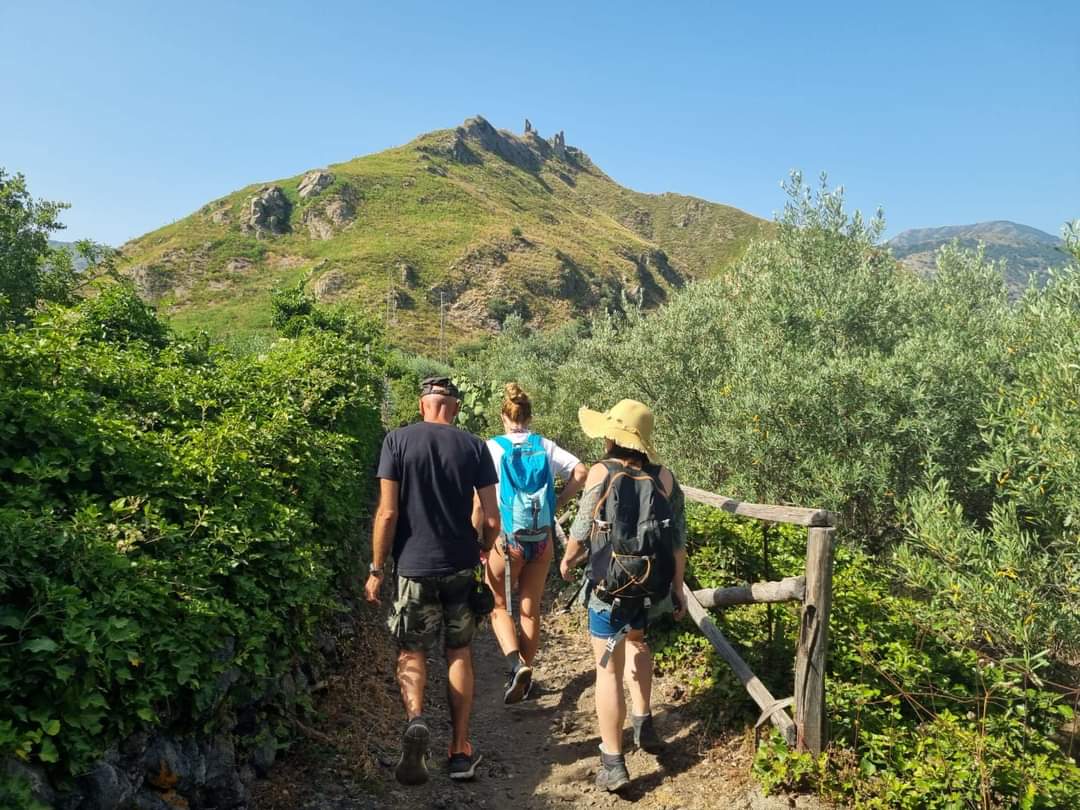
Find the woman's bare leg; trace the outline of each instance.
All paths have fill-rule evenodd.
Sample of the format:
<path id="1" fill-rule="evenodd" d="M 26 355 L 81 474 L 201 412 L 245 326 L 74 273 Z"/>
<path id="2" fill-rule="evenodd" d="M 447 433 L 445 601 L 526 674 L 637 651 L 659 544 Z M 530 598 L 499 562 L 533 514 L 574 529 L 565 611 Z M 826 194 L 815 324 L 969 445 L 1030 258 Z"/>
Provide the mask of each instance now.
<path id="1" fill-rule="evenodd" d="M 492 627 L 499 645 L 504 655 L 520 650 L 516 628 L 506 605 L 504 577 L 505 571 L 505 560 L 502 550 L 501 538 L 488 556 L 486 574 L 487 582 L 494 595 L 495 606 L 491 616 Z M 521 573 L 524 563 L 520 560 L 511 560 L 512 591 Z"/>
<path id="2" fill-rule="evenodd" d="M 519 612 L 521 627 L 520 638 L 520 653 L 526 665 L 532 666 L 540 644 L 540 634 L 542 599 L 547 577 L 554 551 L 554 543 L 549 542 L 541 556 L 524 564 L 519 580 Z"/>
<path id="3" fill-rule="evenodd" d="M 595 701 L 603 751 L 609 754 L 622 753 L 622 731 L 625 720 L 626 710 L 625 698 L 623 692 L 623 676 L 626 642 L 621 640 L 608 660 L 607 667 L 601 668 L 600 661 L 606 648 L 607 640 L 591 636 L 597 673 Z"/>
<path id="4" fill-rule="evenodd" d="M 629 632 L 626 643 L 627 653 L 626 682 L 630 692 L 633 714 L 639 717 L 651 714 L 651 692 L 653 668 L 651 652 L 645 639 L 643 630 L 634 629 Z"/>

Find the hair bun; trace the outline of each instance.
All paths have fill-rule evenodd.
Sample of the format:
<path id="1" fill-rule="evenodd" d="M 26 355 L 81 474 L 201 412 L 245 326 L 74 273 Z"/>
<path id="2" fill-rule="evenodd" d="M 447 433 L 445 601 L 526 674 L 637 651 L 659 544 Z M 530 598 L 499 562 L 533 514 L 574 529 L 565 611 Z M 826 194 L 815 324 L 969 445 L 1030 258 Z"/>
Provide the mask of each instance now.
<path id="1" fill-rule="evenodd" d="M 530 401 L 528 394 L 516 383 L 512 382 L 505 385 L 505 396 L 507 400 L 519 405 L 527 403 Z"/>
<path id="2" fill-rule="evenodd" d="M 502 414 L 515 424 L 524 425 L 532 418 L 532 408 L 530 398 L 517 382 L 511 382 L 504 385 L 504 399 L 501 410 Z"/>

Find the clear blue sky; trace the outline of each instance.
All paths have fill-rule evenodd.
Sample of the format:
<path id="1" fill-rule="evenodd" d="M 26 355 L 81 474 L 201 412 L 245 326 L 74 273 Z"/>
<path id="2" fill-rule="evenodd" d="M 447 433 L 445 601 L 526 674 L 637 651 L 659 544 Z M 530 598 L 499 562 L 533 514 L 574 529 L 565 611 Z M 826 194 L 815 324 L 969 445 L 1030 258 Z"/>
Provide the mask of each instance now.
<path id="1" fill-rule="evenodd" d="M 786 3 L 535 2 L 531 3 L 289 2 L 51 2 L 3 0 L 0 11 L 0 166 L 26 174 L 34 195 L 70 201 L 65 238 L 92 237 L 113 245 L 188 214 L 205 202 L 252 182 L 279 178 L 397 144 L 480 112 L 499 127 L 519 130 L 527 115 L 545 136 L 559 128 L 619 182 L 644 192 L 677 191 L 724 202 L 768 218 L 784 203 L 779 183 L 793 167 L 813 176 L 823 170 L 847 189 L 852 204 L 867 211 L 884 205 L 890 234 L 909 227 L 1010 219 L 1057 233 L 1063 220 L 1080 216 L 1080 2 Z"/>

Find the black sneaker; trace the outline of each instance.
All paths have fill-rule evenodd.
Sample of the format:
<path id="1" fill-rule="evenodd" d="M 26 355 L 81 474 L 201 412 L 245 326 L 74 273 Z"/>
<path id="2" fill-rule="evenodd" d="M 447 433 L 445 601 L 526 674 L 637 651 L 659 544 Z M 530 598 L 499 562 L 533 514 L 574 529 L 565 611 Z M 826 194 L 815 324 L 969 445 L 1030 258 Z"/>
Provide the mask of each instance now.
<path id="1" fill-rule="evenodd" d="M 630 779 L 623 754 L 607 754 L 601 750 L 601 763 L 596 776 L 595 782 L 596 786 L 609 792 L 616 792 L 626 787 L 630 783 Z"/>
<path id="2" fill-rule="evenodd" d="M 538 685 L 537 681 L 533 678 L 532 678 L 526 691 L 522 699 L 523 702 L 538 699 L 542 693 L 542 687 Z"/>
<path id="3" fill-rule="evenodd" d="M 450 778 L 454 780 L 470 780 L 474 778 L 476 766 L 482 761 L 482 755 L 474 753 L 470 745 L 468 752 L 451 753 L 449 757 L 448 769 Z"/>
<path id="4" fill-rule="evenodd" d="M 530 689 L 532 681 L 532 669 L 524 664 L 520 664 L 514 671 L 508 680 L 506 689 L 504 695 L 504 704 L 511 704 L 519 702 L 523 699 Z"/>
<path id="5" fill-rule="evenodd" d="M 417 717 L 410 721 L 402 737 L 402 751 L 395 770 L 395 777 L 400 784 L 407 785 L 419 785 L 428 781 L 428 772 L 426 762 L 430 738 L 430 732 L 423 718 Z"/>
<path id="6" fill-rule="evenodd" d="M 664 748 L 664 743 L 655 730 L 651 714 L 643 716 L 632 716 L 635 745 L 640 749 L 655 755 L 661 753 Z"/>

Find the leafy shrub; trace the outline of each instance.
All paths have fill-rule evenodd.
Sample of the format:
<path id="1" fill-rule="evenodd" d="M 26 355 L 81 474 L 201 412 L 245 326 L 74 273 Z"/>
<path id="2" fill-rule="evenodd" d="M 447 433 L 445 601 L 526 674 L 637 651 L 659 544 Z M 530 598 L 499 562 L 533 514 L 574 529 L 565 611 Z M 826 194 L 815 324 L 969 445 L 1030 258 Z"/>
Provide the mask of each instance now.
<path id="1" fill-rule="evenodd" d="M 521 299 L 510 300 L 498 297 L 490 300 L 487 306 L 487 316 L 501 326 L 513 315 L 527 321 L 531 316 L 531 311 L 527 302 Z"/>
<path id="2" fill-rule="evenodd" d="M 373 461 L 380 436 L 381 351 L 341 333 L 304 326 L 260 356 L 238 357 L 171 334 L 124 288 L 117 286 L 74 309 L 47 309 L 24 328 L 0 332 L 0 753 L 78 773 L 111 742 L 140 727 L 212 728 L 232 707 L 256 700 L 309 644 L 315 625 L 334 605 L 335 580 L 354 570 L 361 540 L 357 525 L 368 504 Z"/>
<path id="3" fill-rule="evenodd" d="M 999 806 L 1069 808 L 1080 789 L 1080 767 L 1053 741 L 1061 726 L 1074 717 L 1068 698 L 1026 679 L 1022 669 L 957 642 L 944 618 L 928 616 L 923 603 L 893 593 L 886 575 L 866 553 L 842 545 L 837 552 L 831 622 L 827 714 L 831 723 L 832 746 L 819 758 L 790 751 L 776 734 L 757 753 L 753 771 L 767 790 L 816 790 L 842 804 L 871 808 L 935 808 Z M 701 587 L 718 587 L 761 578 L 798 575 L 804 566 L 805 531 L 787 528 L 770 532 L 770 572 L 763 571 L 761 526 L 695 505 L 689 514 L 691 571 Z M 722 629 L 752 668 L 778 697 L 791 693 L 799 608 L 789 605 L 732 607 L 715 615 Z M 727 666 L 696 631 L 675 628 L 662 635 L 656 661 L 663 668 L 677 667 L 693 689 L 707 716 L 743 721 L 755 719 L 758 711 Z"/>
<path id="4" fill-rule="evenodd" d="M 97 295 L 82 302 L 80 318 L 77 325 L 85 338 L 117 343 L 125 343 L 138 340 L 156 349 L 163 348 L 170 340 L 169 330 L 165 323 L 158 318 L 154 309 L 132 293 L 130 288 L 123 284 L 101 285 Z"/>
<path id="5" fill-rule="evenodd" d="M 1029 674 L 1043 667 L 1046 654 L 1060 661 L 1076 661 L 1080 653 L 1080 367 L 1080 273 L 1053 276 L 1045 291 L 1029 290 L 1016 311 L 1008 339 L 1009 368 L 981 409 L 978 419 L 983 450 L 972 466 L 994 493 L 992 501 L 982 513 L 970 517 L 958 504 L 951 475 L 931 466 L 927 486 L 912 495 L 909 540 L 895 557 L 906 584 L 925 595 L 929 611 L 953 618 L 954 635 L 1021 657 Z"/>
<path id="6" fill-rule="evenodd" d="M 368 347 L 381 344 L 381 329 L 376 320 L 342 307 L 329 308 L 318 305 L 314 296 L 307 288 L 308 278 L 304 278 L 291 288 L 275 288 L 271 293 L 271 324 L 285 337 L 296 337 L 304 333 L 324 331 L 334 333 L 350 339 L 359 350 L 366 351 Z"/>

